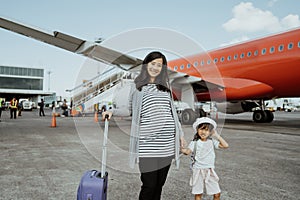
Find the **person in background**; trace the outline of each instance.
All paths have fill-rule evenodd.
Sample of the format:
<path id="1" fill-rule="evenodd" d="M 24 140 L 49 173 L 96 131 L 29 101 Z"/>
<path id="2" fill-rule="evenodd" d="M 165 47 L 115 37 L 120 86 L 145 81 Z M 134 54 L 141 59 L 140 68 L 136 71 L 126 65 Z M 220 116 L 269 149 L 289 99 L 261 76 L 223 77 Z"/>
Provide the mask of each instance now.
<path id="1" fill-rule="evenodd" d="M 101 113 L 103 113 L 107 111 L 106 105 L 103 105 L 101 108 Z"/>
<path id="2" fill-rule="evenodd" d="M 15 119 L 16 119 L 18 106 L 18 100 L 14 97 L 10 102 L 10 119 L 14 118 Z"/>
<path id="3" fill-rule="evenodd" d="M 56 107 L 55 109 L 56 105 L 55 101 L 52 101 L 52 115 L 55 115 L 56 111 Z"/>
<path id="4" fill-rule="evenodd" d="M 40 109 L 39 110 L 39 116 L 45 116 L 44 109 L 45 104 L 44 103 L 44 99 L 41 99 L 41 102 L 39 104 Z"/>
<path id="5" fill-rule="evenodd" d="M 3 99 L 1 97 L 0 99 L 0 121 L 1 123 L 2 110 L 4 109 L 5 103 Z"/>
<path id="6" fill-rule="evenodd" d="M 73 99 L 71 97 L 70 106 L 70 116 L 74 115 L 73 114 Z"/>
<path id="7" fill-rule="evenodd" d="M 65 98 L 61 107 L 63 111 L 62 115 L 67 117 L 68 115 L 67 108 L 68 110 L 67 102 Z"/>
<path id="8" fill-rule="evenodd" d="M 18 101 L 18 110 L 17 108 L 18 112 L 17 110 L 18 116 L 22 116 L 23 105 L 23 101 L 19 102 L 21 101 Z"/>

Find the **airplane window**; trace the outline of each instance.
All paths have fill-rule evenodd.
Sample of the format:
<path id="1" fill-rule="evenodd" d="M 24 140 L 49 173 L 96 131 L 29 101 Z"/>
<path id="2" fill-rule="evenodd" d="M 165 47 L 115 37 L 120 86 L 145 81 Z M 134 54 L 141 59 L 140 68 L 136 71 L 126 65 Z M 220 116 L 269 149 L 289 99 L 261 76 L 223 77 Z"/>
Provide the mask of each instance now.
<path id="1" fill-rule="evenodd" d="M 197 67 L 198 66 L 198 62 L 196 62 L 198 61 L 194 62 L 194 66 Z"/>
<path id="2" fill-rule="evenodd" d="M 203 66 L 204 64 L 204 60 L 202 60 L 200 65 Z"/>
<path id="3" fill-rule="evenodd" d="M 284 45 L 280 45 L 278 48 L 279 53 L 280 52 L 283 51 L 284 47 Z"/>
<path id="4" fill-rule="evenodd" d="M 226 59 L 224 57 L 221 57 L 221 62 L 222 62 Z"/>
<path id="5" fill-rule="evenodd" d="M 231 56 L 228 56 L 227 59 L 229 62 L 231 60 Z"/>
<path id="6" fill-rule="evenodd" d="M 245 55 L 243 52 L 240 56 L 240 58 L 244 58 L 244 54 Z"/>
<path id="7" fill-rule="evenodd" d="M 215 58 L 214 61 L 214 63 L 217 63 L 218 62 L 218 58 Z"/>
<path id="8" fill-rule="evenodd" d="M 293 47 L 293 43 L 289 43 L 288 46 L 288 50 L 292 49 Z"/>
<path id="9" fill-rule="evenodd" d="M 237 60 L 238 56 L 238 54 L 235 54 L 234 56 L 234 60 Z"/>
<path id="10" fill-rule="evenodd" d="M 211 60 L 208 60 L 207 62 L 208 66 L 211 62 Z"/>
<path id="11" fill-rule="evenodd" d="M 266 52 L 266 48 L 262 49 L 262 54 L 263 56 Z"/>
<path id="12" fill-rule="evenodd" d="M 251 56 L 251 52 L 249 51 L 247 54 L 248 58 L 249 57 Z"/>
<path id="13" fill-rule="evenodd" d="M 254 53 L 255 57 L 256 56 L 258 55 L 258 51 L 257 49 Z"/>
<path id="14" fill-rule="evenodd" d="M 174 71 L 177 71 L 178 67 L 176 65 L 174 68 Z"/>
<path id="15" fill-rule="evenodd" d="M 184 65 L 182 65 L 181 64 L 180 69 L 184 69 Z"/>
<path id="16" fill-rule="evenodd" d="M 270 53 L 274 53 L 275 49 L 275 47 L 273 45 L 270 49 Z"/>
<path id="17" fill-rule="evenodd" d="M 191 64 L 187 64 L 187 68 L 190 68 L 191 66 Z"/>

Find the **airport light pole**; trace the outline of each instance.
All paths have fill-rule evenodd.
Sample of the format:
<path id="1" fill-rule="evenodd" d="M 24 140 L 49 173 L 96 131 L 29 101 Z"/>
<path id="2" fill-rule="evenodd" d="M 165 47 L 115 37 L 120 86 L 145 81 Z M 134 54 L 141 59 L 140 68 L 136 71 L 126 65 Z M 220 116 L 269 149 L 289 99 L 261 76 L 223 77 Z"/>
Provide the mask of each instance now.
<path id="1" fill-rule="evenodd" d="M 48 91 L 50 91 L 50 76 L 52 72 L 52 71 L 49 70 L 47 73 L 48 73 Z"/>

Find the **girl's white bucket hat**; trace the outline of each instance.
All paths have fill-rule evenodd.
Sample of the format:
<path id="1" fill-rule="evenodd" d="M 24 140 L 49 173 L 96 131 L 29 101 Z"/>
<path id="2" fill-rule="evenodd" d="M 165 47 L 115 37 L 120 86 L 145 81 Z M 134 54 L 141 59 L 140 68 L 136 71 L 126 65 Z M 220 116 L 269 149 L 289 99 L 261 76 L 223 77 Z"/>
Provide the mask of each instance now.
<path id="1" fill-rule="evenodd" d="M 208 123 L 212 125 L 213 125 L 213 127 L 214 131 L 217 127 L 217 125 L 215 121 L 207 117 L 200 117 L 202 118 L 197 118 L 195 122 L 193 124 L 193 129 L 195 133 L 197 133 L 197 129 L 198 125 L 204 123 Z"/>

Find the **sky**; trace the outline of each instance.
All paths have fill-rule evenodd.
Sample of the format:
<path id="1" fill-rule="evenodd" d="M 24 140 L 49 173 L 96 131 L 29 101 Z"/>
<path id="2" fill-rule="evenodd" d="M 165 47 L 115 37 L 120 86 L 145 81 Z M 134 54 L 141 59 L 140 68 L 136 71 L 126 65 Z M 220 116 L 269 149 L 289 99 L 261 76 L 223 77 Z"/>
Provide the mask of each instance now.
<path id="1" fill-rule="evenodd" d="M 265 36 L 300 26 L 300 5 L 298 0 L 254 0 L 250 1 L 228 0 L 175 0 L 169 1 L 153 0 L 149 1 L 135 0 L 120 1 L 114 0 L 107 1 L 101 0 L 87 0 L 83 1 L 67 0 L 53 0 L 49 1 L 31 0 L 24 1 L 12 0 L 8 1 L 0 0 L 0 16 L 12 20 L 31 26 L 50 33 L 58 31 L 89 41 L 93 41 L 103 37 L 104 42 L 130 31 L 139 29 L 152 28 L 163 29 L 181 34 L 198 44 L 205 50 L 210 50 L 240 42 Z M 82 80 L 91 78 L 106 69 L 105 65 L 92 61 L 84 57 L 50 45 L 14 33 L 0 28 L 0 65 L 36 68 L 45 68 L 44 91 L 55 91 L 58 96 L 69 97 L 70 93 L 66 92 L 82 82 Z M 113 48 L 120 51 L 118 44 L 114 44 Z M 143 59 L 143 55 L 135 54 L 138 58 Z M 135 43 L 134 39 L 123 43 Z M 105 44 L 110 47 L 111 42 Z M 86 74 L 85 71 L 91 72 Z"/>

